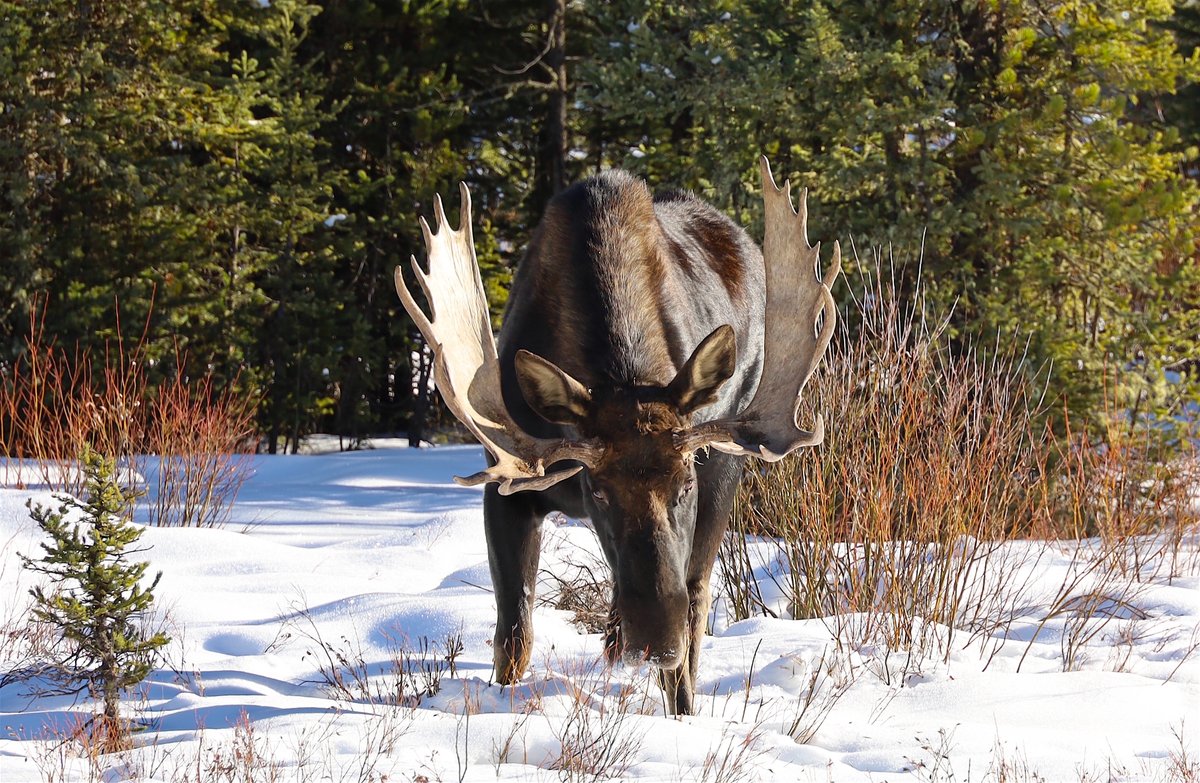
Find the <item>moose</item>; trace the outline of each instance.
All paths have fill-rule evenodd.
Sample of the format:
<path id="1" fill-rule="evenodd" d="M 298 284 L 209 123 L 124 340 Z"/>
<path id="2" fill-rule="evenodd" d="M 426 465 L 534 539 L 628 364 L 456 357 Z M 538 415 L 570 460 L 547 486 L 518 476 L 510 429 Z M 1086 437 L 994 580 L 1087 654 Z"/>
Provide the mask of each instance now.
<path id="1" fill-rule="evenodd" d="M 592 521 L 615 584 L 604 647 L 609 660 L 657 668 L 668 714 L 692 713 L 700 649 L 711 601 L 710 572 L 727 527 L 745 456 L 774 461 L 799 448 L 821 444 L 825 430 L 819 413 L 811 432 L 798 426 L 800 395 L 831 341 L 837 315 L 830 289 L 840 271 L 840 246 L 835 242 L 830 269 L 820 276 L 820 245 L 808 244 L 806 188 L 793 209 L 790 184 L 778 188 L 765 157 L 761 159 L 766 231 L 761 251 L 739 225 L 689 192 L 652 193 L 642 180 L 613 169 L 576 183 L 552 199 L 516 272 L 497 345 L 474 251 L 469 190 L 460 182 L 461 227 L 452 230 L 439 195 L 435 202 L 436 232 L 420 218 L 429 270 L 412 258 L 413 270 L 429 306 L 427 317 L 396 268 L 397 294 L 434 353 L 434 380 L 447 406 L 485 447 L 487 469 L 456 481 L 464 485 L 486 484 L 483 501 L 486 538 L 497 609 L 494 649 L 495 677 L 503 685 L 522 679 L 533 650 L 532 619 L 543 517 L 553 511 Z"/>

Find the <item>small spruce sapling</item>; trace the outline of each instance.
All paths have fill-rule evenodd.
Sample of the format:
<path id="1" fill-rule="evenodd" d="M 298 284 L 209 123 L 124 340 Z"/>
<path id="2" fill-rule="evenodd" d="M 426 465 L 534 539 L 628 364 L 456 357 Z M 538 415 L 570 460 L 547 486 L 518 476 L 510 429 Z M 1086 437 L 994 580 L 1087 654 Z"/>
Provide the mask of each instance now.
<path id="1" fill-rule="evenodd" d="M 147 589 L 140 584 L 149 563 L 126 560 L 135 550 L 128 549 L 144 532 L 130 522 L 134 494 L 125 492 L 117 482 L 114 462 L 85 447 L 81 456 L 85 477 L 85 502 L 65 494 L 56 496 L 61 503 L 56 511 L 27 503 L 31 517 L 52 541 L 40 544 L 45 553 L 39 561 L 20 554 L 24 567 L 51 577 L 49 586 L 32 588 L 35 618 L 58 629 L 64 642 L 57 660 L 48 670 L 63 693 L 88 693 L 104 703 L 99 734 L 106 752 L 127 747 L 128 727 L 120 718 L 120 692 L 141 682 L 157 663 L 160 648 L 170 641 L 163 632 L 146 633 L 138 622 L 153 604 L 153 592 L 162 574 L 157 574 Z"/>

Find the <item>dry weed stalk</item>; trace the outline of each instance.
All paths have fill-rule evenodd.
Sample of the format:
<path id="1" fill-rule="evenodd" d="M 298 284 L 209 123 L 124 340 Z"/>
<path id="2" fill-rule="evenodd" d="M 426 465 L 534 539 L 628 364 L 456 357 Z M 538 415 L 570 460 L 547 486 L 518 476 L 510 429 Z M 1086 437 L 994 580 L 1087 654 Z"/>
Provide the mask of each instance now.
<path id="1" fill-rule="evenodd" d="M 807 687 L 794 704 L 783 730 L 799 744 L 805 744 L 811 741 L 824 723 L 832 710 L 853 684 L 855 677 L 844 656 L 831 654 L 827 649 L 815 660 L 797 661 L 797 666 L 807 666 Z"/>
<path id="2" fill-rule="evenodd" d="M 905 757 L 909 765 L 908 771 L 919 780 L 928 783 L 953 783 L 957 780 L 953 765 L 954 729 L 939 728 L 937 734 L 937 738 L 917 736 L 919 747 L 924 753 L 924 758 L 916 759 Z"/>
<path id="3" fill-rule="evenodd" d="M 108 739 L 90 714 L 72 713 L 66 719 L 68 724 L 65 729 L 48 726 L 45 737 L 21 738 L 35 740 L 34 750 L 31 757 L 43 781 L 47 783 L 63 783 L 82 780 L 88 783 L 98 783 L 105 778 L 105 749 Z"/>
<path id="4" fill-rule="evenodd" d="M 433 640 L 421 635 L 414 645 L 388 635 L 386 642 L 387 660 L 369 662 L 360 642 L 342 636 L 336 642 L 325 639 L 315 619 L 306 606 L 294 607 L 294 613 L 285 626 L 307 643 L 303 658 L 311 658 L 316 668 L 317 682 L 330 699 L 368 706 L 377 712 L 400 706 L 411 713 L 426 698 L 439 693 L 444 677 L 457 677 L 457 661 L 464 649 L 461 632 L 449 633 L 443 640 Z"/>
<path id="5" fill-rule="evenodd" d="M 0 619 L 0 687 L 38 677 L 48 665 L 47 661 L 59 660 L 63 639 L 52 624 L 36 620 L 33 615 L 34 600 L 28 593 L 14 585 L 14 594 Z M 11 538 L 0 550 L 0 582 L 2 582 L 10 565 L 16 567 L 15 547 Z"/>
<path id="6" fill-rule="evenodd" d="M 336 712 L 288 737 L 270 734 L 254 724 L 244 709 L 232 727 L 232 735 L 222 731 L 215 742 L 210 727 L 199 726 L 193 741 L 162 743 L 158 736 L 147 737 L 136 750 L 109 760 L 102 779 L 162 781 L 166 783 L 276 783 L 280 781 L 333 781 L 337 783 L 384 783 L 392 777 L 394 765 L 390 761 L 396 754 L 405 723 L 397 710 L 365 717 L 357 733 L 359 742 L 357 751 L 351 754 L 339 750 L 339 739 L 347 736 L 343 714 Z M 339 753 L 350 756 L 348 764 L 338 758 Z"/>
<path id="7" fill-rule="evenodd" d="M 1200 760 L 1189 747 L 1189 743 L 1185 737 L 1183 723 L 1171 727 L 1172 736 L 1175 741 L 1175 745 L 1168 753 L 1167 780 L 1171 783 L 1200 783 Z"/>
<path id="8" fill-rule="evenodd" d="M 560 574 L 543 565 L 538 574 L 537 604 L 559 610 L 572 612 L 574 624 L 587 633 L 601 633 L 606 630 L 613 587 L 610 569 L 605 561 L 593 552 L 578 546 L 556 530 L 548 535 L 544 548 L 556 552 L 563 565 Z"/>
<path id="9" fill-rule="evenodd" d="M 993 742 L 992 758 L 983 778 L 984 783 L 1047 783 L 1047 779 L 1032 767 L 1026 755 L 1016 751 L 1007 751 L 998 738 Z"/>
<path id="10" fill-rule="evenodd" d="M 758 779 L 755 762 L 768 753 L 761 747 L 762 727 L 757 724 L 741 736 L 725 728 L 717 745 L 708 752 L 700 769 L 697 783 L 741 783 Z"/>

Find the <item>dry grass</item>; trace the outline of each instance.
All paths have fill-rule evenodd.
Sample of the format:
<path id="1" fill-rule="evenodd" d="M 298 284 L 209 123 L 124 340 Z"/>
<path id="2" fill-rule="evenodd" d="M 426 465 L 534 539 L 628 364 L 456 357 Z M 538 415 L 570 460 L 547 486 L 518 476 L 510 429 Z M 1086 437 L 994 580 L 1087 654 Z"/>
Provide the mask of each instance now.
<path id="1" fill-rule="evenodd" d="M 451 633 L 439 641 L 422 636 L 415 640 L 388 638 L 387 643 L 387 659 L 369 662 L 360 644 L 344 636 L 335 641 L 325 639 L 307 607 L 296 607 L 286 626 L 288 635 L 295 634 L 306 646 L 304 658 L 311 659 L 316 669 L 316 682 L 330 699 L 375 708 L 403 707 L 410 710 L 419 706 L 423 700 L 440 692 L 444 678 L 458 676 L 457 662 L 464 649 L 461 633 Z"/>

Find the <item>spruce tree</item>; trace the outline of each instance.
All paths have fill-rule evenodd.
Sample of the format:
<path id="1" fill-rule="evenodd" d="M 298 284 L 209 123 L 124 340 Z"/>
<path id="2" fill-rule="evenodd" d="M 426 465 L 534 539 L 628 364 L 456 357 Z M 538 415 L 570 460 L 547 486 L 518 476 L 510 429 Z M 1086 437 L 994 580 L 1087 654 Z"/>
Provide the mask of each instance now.
<path id="1" fill-rule="evenodd" d="M 421 437 L 426 410 L 439 404 L 420 384 L 422 347 L 418 333 L 396 298 L 391 278 L 395 268 L 408 269 L 410 255 L 425 258 L 417 215 L 432 216 L 433 195 L 441 191 L 452 221 L 457 221 L 457 180 L 466 180 L 473 189 L 476 249 L 496 319 L 506 299 L 507 266 L 520 254 L 519 242 L 498 243 L 498 237 L 517 239 L 529 225 L 518 205 L 531 187 L 527 140 L 533 137 L 523 119 L 529 114 L 527 94 L 514 102 L 504 84 L 514 79 L 497 69 L 519 67 L 520 30 L 512 28 L 510 11 L 516 12 L 523 3 L 488 3 L 486 7 L 464 0 L 436 3 L 398 3 L 373 0 L 348 0 L 327 6 L 316 17 L 299 53 L 325 76 L 327 93 L 346 101 L 336 118 L 322 124 L 323 159 L 346 175 L 335 181 L 335 198 L 348 217 L 331 228 L 340 262 L 336 270 L 353 328 L 334 359 L 339 389 L 333 424 L 341 434 L 407 429 L 414 440 Z"/>
<path id="2" fill-rule="evenodd" d="M 21 554 L 24 567 L 50 577 L 49 585 L 32 588 L 34 618 L 59 630 L 64 642 L 61 656 L 49 670 L 64 693 L 80 693 L 86 691 L 104 705 L 98 734 L 106 751 L 119 750 L 127 744 L 127 723 L 120 718 L 120 692 L 141 682 L 156 664 L 159 649 L 170 641 L 162 632 L 146 632 L 140 621 L 154 604 L 153 591 L 161 577 L 161 571 L 146 588 L 141 583 L 149 563 L 128 561 L 143 531 L 130 522 L 133 497 L 119 486 L 114 462 L 86 448 L 80 458 L 86 481 L 84 501 L 61 495 L 58 510 L 31 505 L 31 517 L 51 540 L 41 544 L 44 553 L 38 561 Z"/>
<path id="3" fill-rule="evenodd" d="M 182 0 L 178 2 L 78 3 L 67 0 L 41 0 L 37 2 L 0 2 L 0 269 L 0 335 L 9 353 L 18 350 L 29 322 L 28 309 L 48 303 L 46 327 L 61 343 L 99 350 L 114 333 L 118 308 L 129 332 L 136 330 L 154 309 L 148 339 L 161 355 L 172 352 L 174 342 L 156 319 L 181 311 L 173 294 L 188 290 L 186 284 L 171 288 L 185 273 L 192 252 L 179 239 L 190 236 L 193 248 L 205 225 L 187 217 L 174 185 L 189 176 L 194 120 L 208 93 L 204 85 L 222 36 L 222 0 Z"/>
<path id="4" fill-rule="evenodd" d="M 261 183 L 265 209 L 253 241 L 266 262 L 256 283 L 269 301 L 257 344 L 263 371 L 264 396 L 260 419 L 267 433 L 269 453 L 276 453 L 281 435 L 295 452 L 300 438 L 313 431 L 320 417 L 333 412 L 340 346 L 345 343 L 343 325 L 354 318 L 347 294 L 341 290 L 336 272 L 340 261 L 333 250 L 333 230 L 344 214 L 333 199 L 339 172 L 322 170 L 321 161 L 327 146 L 317 131 L 335 118 L 341 106 L 326 102 L 325 80 L 312 62 L 302 57 L 301 47 L 320 8 L 297 0 L 280 0 L 271 4 L 260 30 L 268 59 L 263 71 L 260 127 L 267 129 L 262 150 L 268 154 L 256 168 L 256 179 Z"/>
<path id="5" fill-rule="evenodd" d="M 1124 4 L 1103 0 L 830 3 L 823 0 L 700 0 L 696 3 L 619 1 L 590 8 L 600 28 L 611 31 L 577 69 L 586 84 L 579 105 L 608 129 L 607 160 L 695 190 L 744 221 L 755 213 L 754 159 L 764 151 L 784 174 L 812 188 L 810 215 L 813 233 L 854 238 L 857 248 L 892 247 L 898 259 L 913 261 L 896 272 L 910 287 L 920 267 L 934 303 L 953 314 L 953 335 L 962 343 L 989 344 L 998 333 L 1031 339 L 1031 366 L 1051 368 L 1051 392 L 1063 395 L 1073 411 L 1099 419 L 1120 368 L 1121 409 L 1162 419 L 1173 392 L 1188 391 L 1185 383 L 1166 388 L 1164 368 L 1187 371 L 1197 343 L 1200 273 L 1196 258 L 1198 190 L 1181 172 L 1195 169 L 1196 148 L 1156 113 L 1138 110 L 1195 86 L 1200 60 L 1188 58 L 1162 26 L 1172 15 L 1170 3 Z"/>

